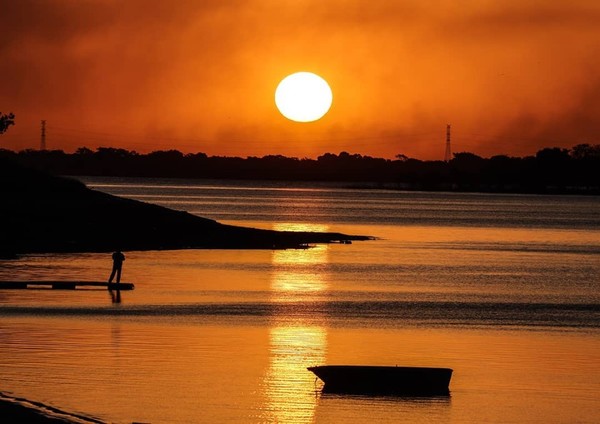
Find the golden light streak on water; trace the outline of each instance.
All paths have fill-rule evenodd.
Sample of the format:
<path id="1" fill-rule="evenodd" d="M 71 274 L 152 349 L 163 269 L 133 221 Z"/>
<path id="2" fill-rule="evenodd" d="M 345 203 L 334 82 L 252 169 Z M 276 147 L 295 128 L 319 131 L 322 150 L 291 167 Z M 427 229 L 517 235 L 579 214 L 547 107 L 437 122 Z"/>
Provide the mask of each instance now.
<path id="1" fill-rule="evenodd" d="M 270 327 L 270 363 L 265 379 L 265 385 L 267 402 L 266 409 L 269 421 L 284 423 L 305 423 L 312 422 L 315 412 L 317 400 L 317 395 L 314 375 L 305 368 L 325 361 L 327 345 L 327 332 L 325 327 L 317 325 L 307 326 L 299 323 L 295 324 Z"/>
<path id="2" fill-rule="evenodd" d="M 297 223 L 286 222 L 282 223 L 272 223 L 272 229 L 276 231 L 291 231 L 302 232 L 306 231 L 315 232 L 326 232 L 330 231 L 329 225 L 322 224 L 304 223 Z"/>
<path id="3" fill-rule="evenodd" d="M 312 365 L 323 363 L 326 357 L 327 343 L 327 331 L 324 325 L 318 325 L 319 321 L 324 321 L 324 317 L 312 315 L 309 322 L 300 318 L 294 322 L 278 321 L 277 316 L 269 331 L 270 337 L 270 363 L 264 380 L 267 401 L 266 412 L 268 421 L 284 423 L 307 423 L 313 421 L 317 399 L 315 378 L 306 368 Z M 326 291 L 328 287 L 327 275 L 322 266 L 328 262 L 328 246 L 318 246 L 309 249 L 274 251 L 272 257 L 273 272 L 271 282 L 271 297 L 274 302 L 290 302 L 299 301 Z M 300 229 L 293 224 L 282 224 L 278 229 L 289 230 L 296 227 L 298 231 L 327 231 L 327 226 L 314 226 L 303 224 Z"/>
<path id="4" fill-rule="evenodd" d="M 326 291 L 328 287 L 327 276 L 322 267 L 329 262 L 328 245 L 318 245 L 307 249 L 293 249 L 273 251 L 271 260 L 273 267 L 271 282 L 271 298 L 275 301 L 289 301 L 300 300 L 315 294 Z M 274 229 L 281 231 L 327 231 L 329 226 L 323 225 L 284 223 L 274 224 Z"/>

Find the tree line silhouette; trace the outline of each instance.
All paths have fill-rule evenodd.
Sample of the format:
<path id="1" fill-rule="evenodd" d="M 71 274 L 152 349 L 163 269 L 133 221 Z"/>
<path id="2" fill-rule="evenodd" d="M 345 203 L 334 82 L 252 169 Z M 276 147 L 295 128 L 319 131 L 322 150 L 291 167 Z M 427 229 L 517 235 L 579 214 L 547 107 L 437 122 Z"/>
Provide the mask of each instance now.
<path id="1" fill-rule="evenodd" d="M 164 150 L 143 154 L 121 148 L 99 147 L 94 151 L 83 146 L 71 154 L 60 150 L 25 150 L 17 152 L 0 148 L 0 156 L 7 157 L 24 165 L 56 174 L 76 176 L 160 177 L 203 179 L 249 179 L 303 181 L 335 181 L 352 183 L 352 186 L 416 190 L 470 191 L 532 193 L 577 193 L 600 194 L 600 144 L 579 144 L 570 149 L 551 147 L 541 149 L 534 156 L 516 157 L 501 155 L 485 158 L 469 152 L 455 153 L 450 161 L 424 161 L 399 154 L 392 160 L 342 152 L 338 154 L 326 153 L 316 159 L 288 157 L 277 155 L 244 158 L 238 157 L 208 156 L 202 152 L 185 154 L 176 150 Z"/>

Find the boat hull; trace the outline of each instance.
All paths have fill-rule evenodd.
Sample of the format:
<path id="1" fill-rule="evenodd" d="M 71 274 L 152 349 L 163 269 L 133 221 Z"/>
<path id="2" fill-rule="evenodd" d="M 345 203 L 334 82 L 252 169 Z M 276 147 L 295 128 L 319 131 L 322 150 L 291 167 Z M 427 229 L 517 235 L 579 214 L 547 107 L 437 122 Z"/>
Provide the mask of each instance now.
<path id="1" fill-rule="evenodd" d="M 324 382 L 323 392 L 330 393 L 369 394 L 388 394 L 410 396 L 449 396 L 449 385 L 452 374 L 452 369 L 446 368 L 371 366 L 333 365 L 319 366 L 309 367 L 308 369 Z"/>

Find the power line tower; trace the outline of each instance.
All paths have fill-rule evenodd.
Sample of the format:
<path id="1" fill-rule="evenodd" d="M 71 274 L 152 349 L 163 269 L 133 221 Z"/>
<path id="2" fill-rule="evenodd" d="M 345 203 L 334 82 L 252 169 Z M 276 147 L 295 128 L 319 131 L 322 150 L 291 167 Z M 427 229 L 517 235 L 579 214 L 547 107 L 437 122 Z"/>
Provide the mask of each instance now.
<path id="1" fill-rule="evenodd" d="M 449 162 L 451 159 L 452 154 L 451 151 L 451 125 L 447 123 L 446 134 L 446 144 L 444 160 L 445 162 Z"/>
<path id="2" fill-rule="evenodd" d="M 45 120 L 41 120 L 41 133 L 40 150 L 42 151 L 46 150 L 46 122 Z"/>

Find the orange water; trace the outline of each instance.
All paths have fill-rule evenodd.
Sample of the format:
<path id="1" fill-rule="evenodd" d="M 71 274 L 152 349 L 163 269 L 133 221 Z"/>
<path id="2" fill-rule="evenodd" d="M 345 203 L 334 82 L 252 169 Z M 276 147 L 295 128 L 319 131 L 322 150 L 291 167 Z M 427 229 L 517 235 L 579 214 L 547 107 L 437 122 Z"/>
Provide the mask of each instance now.
<path id="1" fill-rule="evenodd" d="M 267 251 L 204 251 L 126 252 L 123 280 L 135 282 L 136 290 L 121 293 L 120 304 L 104 290 L 0 290 L 0 390 L 112 422 L 190 423 L 195 422 L 268 422 L 291 423 L 433 422 L 450 423 L 517 422 L 542 423 L 600 422 L 600 230 L 593 225 L 568 227 L 429 225 L 367 222 L 312 222 L 299 216 L 296 221 L 229 221 L 266 228 L 327 230 L 378 236 L 378 240 L 347 245 L 318 246 L 307 250 Z M 450 398 L 421 399 L 335 396 L 320 394 L 320 385 L 305 367 L 320 364 L 355 364 L 453 367 Z M 72 255 L 34 255 L 0 263 L 0 279 L 107 279 L 111 265 L 110 254 L 76 254 Z"/>
<path id="2" fill-rule="evenodd" d="M 210 319 L 199 322 L 141 319 L 44 319 L 43 326 L 36 317 L 4 319 L 0 327 L 3 346 L 1 360 L 3 390 L 116 422 L 337 422 L 598 422 L 600 339 L 597 333 L 481 329 L 369 328 L 338 326 L 330 328 L 309 323 L 216 322 Z M 304 367 L 324 363 L 391 364 L 453 367 L 450 399 L 422 399 L 370 398 L 324 396 L 317 392 L 313 376 Z"/>

